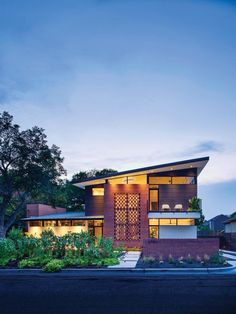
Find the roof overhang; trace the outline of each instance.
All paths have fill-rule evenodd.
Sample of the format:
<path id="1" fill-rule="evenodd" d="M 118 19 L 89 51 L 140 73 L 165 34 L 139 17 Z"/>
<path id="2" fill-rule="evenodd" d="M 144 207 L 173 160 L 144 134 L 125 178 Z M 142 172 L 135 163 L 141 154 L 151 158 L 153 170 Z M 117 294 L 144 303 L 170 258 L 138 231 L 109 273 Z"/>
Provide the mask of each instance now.
<path id="1" fill-rule="evenodd" d="M 165 172 L 169 171 L 182 170 L 186 169 L 193 168 L 197 169 L 197 175 L 199 175 L 209 160 L 209 157 L 201 157 L 203 158 L 192 159 L 181 161 L 163 164 L 147 167 L 124 171 L 109 175 L 100 177 L 95 177 L 89 178 L 85 180 L 74 183 L 74 185 L 78 187 L 83 188 L 87 186 L 92 185 L 104 184 L 108 178 L 109 179 L 116 178 L 125 176 L 130 175 L 137 175 L 148 174 Z"/>

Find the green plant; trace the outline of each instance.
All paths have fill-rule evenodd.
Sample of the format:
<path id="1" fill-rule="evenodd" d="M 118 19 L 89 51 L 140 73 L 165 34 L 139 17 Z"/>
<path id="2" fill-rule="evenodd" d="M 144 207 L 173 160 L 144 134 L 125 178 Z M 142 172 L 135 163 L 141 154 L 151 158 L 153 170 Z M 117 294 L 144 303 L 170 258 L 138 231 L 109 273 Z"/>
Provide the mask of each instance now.
<path id="1" fill-rule="evenodd" d="M 159 264 L 163 264 L 164 263 L 163 256 L 161 254 L 159 257 Z"/>
<path id="2" fill-rule="evenodd" d="M 31 268 L 39 266 L 36 260 L 30 259 L 24 259 L 20 261 L 18 265 L 18 266 L 20 269 L 25 268 Z"/>
<path id="3" fill-rule="evenodd" d="M 198 255 L 196 257 L 196 261 L 199 263 L 203 262 L 202 261 L 201 257 Z"/>
<path id="4" fill-rule="evenodd" d="M 221 264 L 223 265 L 226 261 L 226 259 L 221 255 L 223 254 L 218 253 L 210 257 L 210 259 L 209 259 L 211 263 L 216 264 Z"/>
<path id="5" fill-rule="evenodd" d="M 200 199 L 195 196 L 196 197 L 191 197 L 193 198 L 189 199 L 189 208 L 186 210 L 191 211 L 201 211 L 200 200 Z"/>
<path id="6" fill-rule="evenodd" d="M 155 262 L 155 258 L 151 256 L 144 256 L 143 258 L 143 262 L 147 264 L 153 264 Z"/>
<path id="7" fill-rule="evenodd" d="M 11 239 L 3 238 L 5 239 L 0 239 L 0 266 L 6 266 L 11 260 L 15 260 L 17 255 L 17 251 L 15 247 L 14 243 Z"/>
<path id="8" fill-rule="evenodd" d="M 188 254 L 186 260 L 187 263 L 192 264 L 193 260 L 190 254 Z"/>
<path id="9" fill-rule="evenodd" d="M 206 264 L 208 264 L 210 260 L 210 259 L 209 255 L 205 254 L 204 254 L 203 258 L 203 262 Z"/>
<path id="10" fill-rule="evenodd" d="M 174 264 L 175 263 L 175 259 L 173 258 L 172 254 L 169 254 L 168 261 L 170 264 Z"/>
<path id="11" fill-rule="evenodd" d="M 44 266 L 43 266 L 42 270 L 45 272 L 57 272 L 61 271 L 64 265 L 62 260 L 57 259 L 53 259 Z"/>
<path id="12" fill-rule="evenodd" d="M 110 258 L 105 258 L 97 261 L 96 265 L 99 266 L 110 266 L 119 264 L 119 262 L 118 258 L 114 257 Z"/>
<path id="13" fill-rule="evenodd" d="M 185 266 L 184 265 L 184 260 L 183 256 L 182 256 L 178 258 L 178 265 L 181 267 Z"/>

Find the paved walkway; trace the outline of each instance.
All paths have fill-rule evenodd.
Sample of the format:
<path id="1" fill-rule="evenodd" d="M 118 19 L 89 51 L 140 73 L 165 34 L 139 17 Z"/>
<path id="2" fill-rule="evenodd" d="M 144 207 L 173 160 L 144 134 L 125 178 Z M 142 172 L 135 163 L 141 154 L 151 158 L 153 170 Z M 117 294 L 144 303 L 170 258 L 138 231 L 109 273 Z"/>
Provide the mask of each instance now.
<path id="1" fill-rule="evenodd" d="M 223 255 L 225 258 L 229 258 L 230 260 L 229 262 L 231 265 L 236 267 L 236 252 L 229 251 L 223 250 L 219 250 L 223 253 Z M 236 272 L 236 270 L 233 271 Z"/>
<path id="2" fill-rule="evenodd" d="M 118 265 L 112 266 L 107 267 L 109 268 L 115 269 L 117 268 L 121 268 L 128 269 L 135 268 L 141 254 L 141 252 L 135 251 L 127 251 L 124 256 L 122 256 L 119 260 L 120 263 Z"/>

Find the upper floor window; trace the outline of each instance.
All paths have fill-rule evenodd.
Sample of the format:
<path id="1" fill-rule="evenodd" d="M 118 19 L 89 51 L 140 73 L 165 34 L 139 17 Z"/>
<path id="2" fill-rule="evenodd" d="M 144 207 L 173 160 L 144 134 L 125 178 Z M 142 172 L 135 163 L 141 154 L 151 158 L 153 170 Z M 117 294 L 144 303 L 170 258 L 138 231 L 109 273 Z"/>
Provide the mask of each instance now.
<path id="1" fill-rule="evenodd" d="M 195 179 L 195 177 L 172 177 L 172 184 L 196 184 Z"/>
<path id="2" fill-rule="evenodd" d="M 103 196 L 104 194 L 104 188 L 92 188 L 92 195 L 95 196 Z"/>
<path id="3" fill-rule="evenodd" d="M 110 179 L 108 180 L 109 184 L 147 184 L 147 176 L 145 175 L 137 175 L 135 176 L 128 176 L 116 178 Z"/>
<path id="4" fill-rule="evenodd" d="M 149 177 L 149 185 L 153 185 L 170 184 L 196 184 L 196 177 L 179 176 L 176 176 L 172 177 Z"/>

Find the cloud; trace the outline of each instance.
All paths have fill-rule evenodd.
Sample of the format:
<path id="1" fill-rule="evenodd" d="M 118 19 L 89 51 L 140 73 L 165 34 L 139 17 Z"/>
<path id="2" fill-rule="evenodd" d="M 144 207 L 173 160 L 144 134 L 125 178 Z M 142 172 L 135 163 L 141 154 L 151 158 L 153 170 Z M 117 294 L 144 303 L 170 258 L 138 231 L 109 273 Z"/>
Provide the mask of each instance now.
<path id="1" fill-rule="evenodd" d="M 192 153 L 195 154 L 202 153 L 215 152 L 219 152 L 223 151 L 223 145 L 221 143 L 211 140 L 207 141 L 205 141 L 198 144 L 194 147 L 192 149 Z"/>

